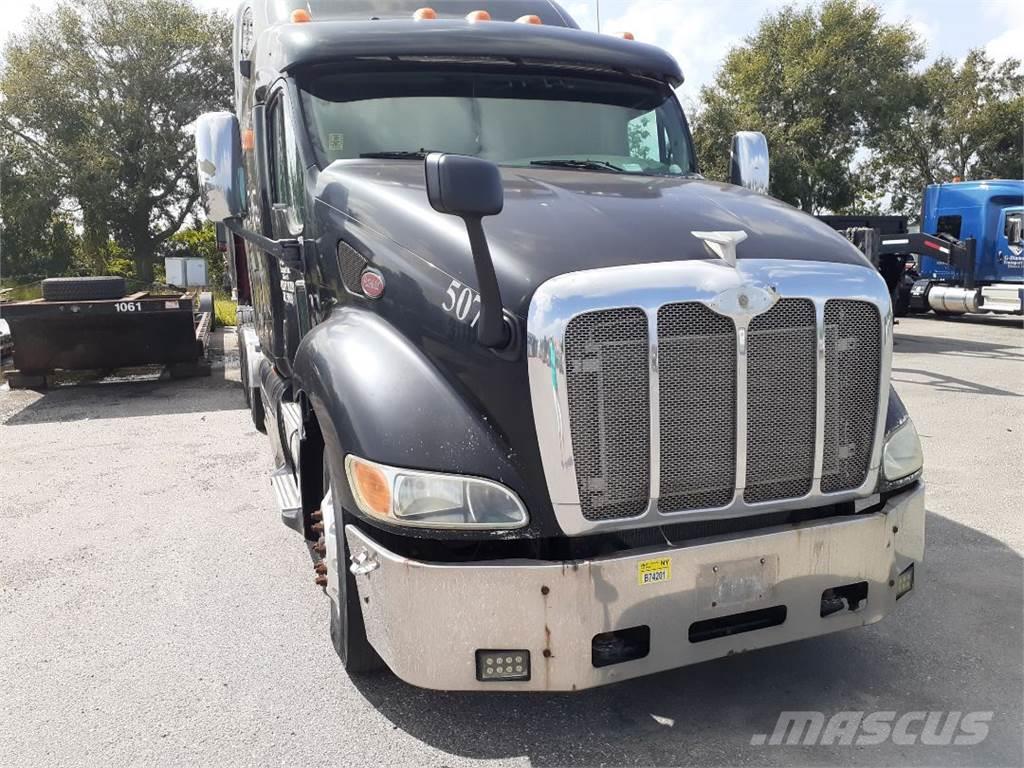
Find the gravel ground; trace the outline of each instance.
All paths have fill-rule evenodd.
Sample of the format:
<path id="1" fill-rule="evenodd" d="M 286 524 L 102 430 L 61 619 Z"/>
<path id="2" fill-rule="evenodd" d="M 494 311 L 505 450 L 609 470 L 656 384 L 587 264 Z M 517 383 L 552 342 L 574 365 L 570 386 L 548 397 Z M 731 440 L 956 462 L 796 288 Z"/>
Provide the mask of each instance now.
<path id="1" fill-rule="evenodd" d="M 918 425 L 926 449 L 929 491 L 928 554 L 917 588 L 892 617 L 872 627 L 747 654 L 576 695 L 443 695 L 411 688 L 387 674 L 351 680 L 340 668 L 327 636 L 327 598 L 314 586 L 309 556 L 300 539 L 280 523 L 270 495 L 268 440 L 252 429 L 237 386 L 237 368 L 230 348 L 211 378 L 181 382 L 139 381 L 60 388 L 46 393 L 0 392 L 0 765 L 234 765 L 459 766 L 485 763 L 516 766 L 719 765 L 1022 765 L 1023 545 L 1021 502 L 1024 361 L 1020 323 L 986 318 L 951 322 L 911 318 L 898 326 L 894 378 Z M 978 746 L 751 746 L 751 735 L 771 732 L 781 710 L 819 710 L 827 716 L 847 710 L 994 712 L 987 738 Z"/>

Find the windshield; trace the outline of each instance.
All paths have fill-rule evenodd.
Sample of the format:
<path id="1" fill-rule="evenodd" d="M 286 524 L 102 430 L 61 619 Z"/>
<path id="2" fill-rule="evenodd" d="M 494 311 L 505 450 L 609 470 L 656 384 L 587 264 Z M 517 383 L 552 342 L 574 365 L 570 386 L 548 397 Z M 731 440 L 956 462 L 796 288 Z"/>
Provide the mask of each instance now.
<path id="1" fill-rule="evenodd" d="M 687 175 L 695 172 L 691 141 L 683 113 L 670 88 L 655 83 L 535 73 L 452 70 L 332 74 L 324 75 L 304 84 L 303 101 L 312 141 L 324 165 L 334 161 L 370 157 L 417 159 L 430 150 L 477 156 L 505 166 L 567 167 L 602 172 L 660 175 Z"/>

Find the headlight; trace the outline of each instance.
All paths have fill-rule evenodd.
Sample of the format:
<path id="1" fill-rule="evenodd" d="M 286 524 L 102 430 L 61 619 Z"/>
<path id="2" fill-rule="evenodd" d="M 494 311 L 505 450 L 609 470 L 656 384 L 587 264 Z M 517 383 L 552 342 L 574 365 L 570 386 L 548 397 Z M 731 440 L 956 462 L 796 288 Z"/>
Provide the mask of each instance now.
<path id="1" fill-rule="evenodd" d="M 883 449 L 883 490 L 891 490 L 916 480 L 923 467 L 923 453 L 919 437 L 912 421 L 908 419 L 887 437 Z"/>
<path id="2" fill-rule="evenodd" d="M 512 491 L 493 481 L 478 478 L 395 468 L 349 455 L 346 459 L 346 472 L 356 503 L 363 513 L 395 524 L 417 527 L 472 529 L 514 529 L 528 525 L 528 515 L 521 501 Z"/>

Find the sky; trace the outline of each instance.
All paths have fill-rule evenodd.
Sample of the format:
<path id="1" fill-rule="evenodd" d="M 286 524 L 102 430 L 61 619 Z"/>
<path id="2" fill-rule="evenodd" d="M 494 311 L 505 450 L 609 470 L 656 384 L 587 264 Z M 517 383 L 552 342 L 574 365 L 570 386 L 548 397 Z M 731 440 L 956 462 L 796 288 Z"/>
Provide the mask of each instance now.
<path id="1" fill-rule="evenodd" d="M 686 81 L 680 91 L 685 107 L 693 109 L 701 86 L 711 81 L 725 53 L 755 30 L 761 17 L 787 4 L 787 0 L 560 0 L 583 28 L 596 31 L 600 3 L 601 29 L 606 32 L 631 31 L 641 41 L 659 45 L 673 54 L 682 66 Z M 877 0 L 888 22 L 911 26 L 927 44 L 929 61 L 942 54 L 962 59 L 971 48 L 982 47 L 998 60 L 1024 56 L 1024 18 L 1019 0 Z M 0 41 L 19 29 L 34 7 L 44 11 L 54 6 L 57 0 L 0 0 L 5 7 L 0 15 Z M 238 0 L 191 0 L 195 5 L 210 9 L 234 10 Z M 797 0 L 802 6 L 808 0 Z"/>

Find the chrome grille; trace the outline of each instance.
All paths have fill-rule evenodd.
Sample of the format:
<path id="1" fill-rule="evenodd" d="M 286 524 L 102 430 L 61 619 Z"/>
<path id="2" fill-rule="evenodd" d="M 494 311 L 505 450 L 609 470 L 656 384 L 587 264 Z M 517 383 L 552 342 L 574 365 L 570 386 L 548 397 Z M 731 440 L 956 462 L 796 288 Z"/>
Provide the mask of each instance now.
<path id="1" fill-rule="evenodd" d="M 582 513 L 587 520 L 608 520 L 638 516 L 647 509 L 650 493 L 649 358 L 648 324 L 645 312 L 637 307 L 593 312 L 574 317 L 565 328 L 564 347 L 571 438 Z"/>
<path id="2" fill-rule="evenodd" d="M 816 318 L 813 301 L 800 299 L 782 299 L 768 312 L 751 319 L 747 335 L 747 451 L 745 501 L 752 503 L 803 496 L 811 490 L 814 475 L 817 377 L 816 350 Z"/>
<path id="3" fill-rule="evenodd" d="M 883 280 L 859 265 L 816 262 L 812 269 L 797 269 L 788 261 L 747 259 L 740 270 L 742 280 L 713 260 L 670 262 L 589 270 L 551 278 L 537 289 L 528 312 L 526 353 L 534 421 L 549 494 L 559 526 L 567 536 L 661 526 L 682 521 L 744 516 L 825 505 L 855 499 L 877 474 L 892 338 L 886 310 L 890 298 Z"/>
<path id="4" fill-rule="evenodd" d="M 734 322 L 699 303 L 690 302 L 662 306 L 657 317 L 660 424 L 660 512 L 670 512 L 726 506 L 734 497 L 736 464 L 736 334 Z"/>
<path id="5" fill-rule="evenodd" d="M 880 317 L 876 307 L 866 302 L 849 300 L 831 300 L 826 302 L 824 315 L 826 359 L 826 408 L 821 488 L 823 492 L 835 492 L 858 487 L 867 478 L 875 432 L 879 391 Z"/>

